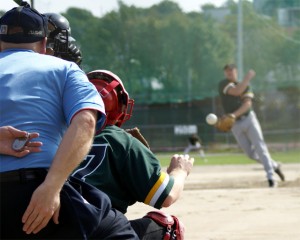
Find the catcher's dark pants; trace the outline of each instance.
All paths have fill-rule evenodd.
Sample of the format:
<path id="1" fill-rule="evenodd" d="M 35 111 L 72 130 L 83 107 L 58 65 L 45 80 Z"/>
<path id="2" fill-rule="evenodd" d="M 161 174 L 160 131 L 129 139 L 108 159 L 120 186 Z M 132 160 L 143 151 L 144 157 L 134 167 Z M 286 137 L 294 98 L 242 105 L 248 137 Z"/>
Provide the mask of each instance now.
<path id="1" fill-rule="evenodd" d="M 1 239 L 95 239 L 138 239 L 129 222 L 123 214 L 111 208 L 111 204 L 109 198 L 104 193 L 93 187 L 77 179 L 72 179 L 65 183 L 61 192 L 61 205 L 58 225 L 54 224 L 51 219 L 46 227 L 36 234 L 27 235 L 22 229 L 23 225 L 21 219 L 30 201 L 33 192 L 43 181 L 47 173 L 46 169 L 28 169 L 2 173 L 0 175 L 1 193 L 1 230 Z M 86 199 L 89 203 L 84 200 L 82 196 Z"/>
<path id="2" fill-rule="evenodd" d="M 143 240 L 162 240 L 164 235 L 166 231 L 166 228 L 156 223 L 156 222 L 149 218 L 140 218 L 142 219 L 131 220 L 130 222 L 132 227 L 137 234 L 140 239 Z"/>

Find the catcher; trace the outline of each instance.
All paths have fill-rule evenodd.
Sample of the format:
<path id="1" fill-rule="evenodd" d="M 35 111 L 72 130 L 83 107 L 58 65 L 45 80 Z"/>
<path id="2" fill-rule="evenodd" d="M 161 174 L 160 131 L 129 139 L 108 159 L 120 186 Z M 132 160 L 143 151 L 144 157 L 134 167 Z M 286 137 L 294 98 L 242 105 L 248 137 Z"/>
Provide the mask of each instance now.
<path id="1" fill-rule="evenodd" d="M 91 82 L 96 86 L 104 101 L 107 118 L 104 129 L 96 134 L 92 149 L 83 162 L 72 175 L 85 181 L 101 189 L 108 195 L 111 200 L 113 207 L 124 213 L 126 213 L 128 207 L 138 201 L 152 206 L 156 208 L 167 207 L 174 203 L 180 196 L 187 176 L 190 172 L 193 165 L 194 159 L 187 156 L 179 155 L 174 155 L 166 172 L 161 171 L 161 167 L 159 161 L 151 151 L 148 143 L 137 128 L 128 129 L 124 130 L 120 128 L 123 123 L 131 118 L 134 101 L 129 96 L 125 89 L 121 80 L 116 75 L 111 72 L 103 70 L 97 70 L 87 74 Z M 129 221 L 140 239 L 177 239 L 179 240 L 184 238 L 184 226 L 176 216 L 170 215 L 158 210 L 147 213 L 143 218 Z M 60 44 L 65 44 L 65 42 L 60 40 L 59 30 L 50 36 L 59 40 L 53 49 L 54 55 L 81 64 L 81 53 L 75 44 L 69 44 L 69 49 L 62 54 Z M 64 29 L 70 29 L 67 20 L 64 20 L 56 14 L 49 14 L 53 24 Z"/>
<path id="2" fill-rule="evenodd" d="M 187 155 L 174 155 L 166 172 L 162 171 L 159 160 L 155 156 L 149 149 L 149 145 L 137 128 L 126 130 L 120 128 L 124 122 L 130 119 L 134 102 L 127 93 L 122 82 L 118 76 L 109 71 L 103 70 L 98 70 L 87 73 L 87 76 L 97 89 L 104 101 L 107 118 L 104 129 L 96 136 L 91 150 L 84 161 L 72 175 L 75 177 L 82 179 L 100 189 L 110 197 L 113 207 L 126 214 L 127 207 L 139 201 L 158 209 L 169 206 L 175 202 L 180 196 L 182 192 L 186 178 L 189 174 L 192 168 L 194 160 Z M 164 239 L 164 237 L 169 236 L 173 239 L 183 239 L 183 226 L 177 218 L 166 214 L 161 211 L 151 211 L 143 218 L 130 221 L 133 228 L 141 239 Z"/>
<path id="3" fill-rule="evenodd" d="M 281 180 L 285 180 L 284 174 L 282 172 L 280 164 L 273 160 L 271 157 L 264 139 L 260 124 L 252 107 L 252 100 L 254 96 L 249 86 L 249 82 L 255 75 L 255 71 L 250 70 L 241 82 L 237 82 L 237 67 L 233 64 L 228 64 L 224 66 L 224 71 L 225 79 L 219 83 L 219 93 L 225 114 L 215 125 L 220 131 L 226 132 L 231 130 L 238 144 L 247 155 L 248 157 L 257 161 L 263 165 L 266 175 L 268 181 L 269 187 L 275 187 L 277 184 L 272 173 L 277 173 Z"/>

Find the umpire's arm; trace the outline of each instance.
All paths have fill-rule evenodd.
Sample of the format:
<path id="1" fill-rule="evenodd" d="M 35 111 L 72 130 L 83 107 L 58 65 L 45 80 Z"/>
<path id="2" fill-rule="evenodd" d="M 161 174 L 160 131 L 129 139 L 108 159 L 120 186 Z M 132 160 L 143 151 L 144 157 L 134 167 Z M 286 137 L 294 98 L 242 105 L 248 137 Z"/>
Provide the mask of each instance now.
<path id="1" fill-rule="evenodd" d="M 82 110 L 74 116 L 70 125 L 66 132 L 58 149 L 54 159 L 48 173 L 45 181 L 50 181 L 54 184 L 56 184 L 56 188 L 59 189 L 63 186 L 64 182 L 84 158 L 89 151 L 92 144 L 96 126 L 97 116 L 97 110 Z"/>
<path id="2" fill-rule="evenodd" d="M 83 159 L 88 152 L 91 146 L 93 140 L 97 118 L 97 110 L 82 110 L 75 115 L 61 142 L 45 180 L 34 192 L 30 202 L 23 216 L 22 221 L 24 223 L 23 230 L 28 234 L 38 232 L 48 224 L 49 220 L 53 217 L 53 221 L 58 224 L 60 201 L 60 192 L 64 183 L 73 170 L 74 170 Z"/>

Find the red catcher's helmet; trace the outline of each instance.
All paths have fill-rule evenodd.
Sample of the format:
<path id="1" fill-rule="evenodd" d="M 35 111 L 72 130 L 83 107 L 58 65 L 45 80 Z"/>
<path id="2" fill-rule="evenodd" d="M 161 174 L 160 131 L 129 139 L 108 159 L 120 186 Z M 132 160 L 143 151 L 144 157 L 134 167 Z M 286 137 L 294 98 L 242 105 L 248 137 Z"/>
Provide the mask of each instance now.
<path id="1" fill-rule="evenodd" d="M 105 70 L 96 70 L 88 73 L 87 74 L 88 79 L 94 84 L 102 98 L 105 106 L 105 110 L 107 118 L 105 125 L 115 125 L 120 127 L 125 121 L 129 120 L 132 115 L 132 111 L 134 103 L 134 100 L 129 98 L 129 96 L 120 78 L 116 75 L 109 71 Z"/>

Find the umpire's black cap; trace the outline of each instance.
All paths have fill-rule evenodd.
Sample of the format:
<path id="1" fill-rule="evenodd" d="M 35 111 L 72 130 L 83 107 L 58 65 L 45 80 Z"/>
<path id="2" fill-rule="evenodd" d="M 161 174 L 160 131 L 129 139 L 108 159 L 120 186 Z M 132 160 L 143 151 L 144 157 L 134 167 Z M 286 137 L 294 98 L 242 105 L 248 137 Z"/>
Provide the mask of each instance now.
<path id="1" fill-rule="evenodd" d="M 39 41 L 46 37 L 48 32 L 48 21 L 47 17 L 35 10 L 36 9 L 31 8 L 29 4 L 25 4 L 22 6 L 16 7 L 6 12 L 0 19 L 0 40 L 4 42 L 15 43 L 31 43 Z"/>

